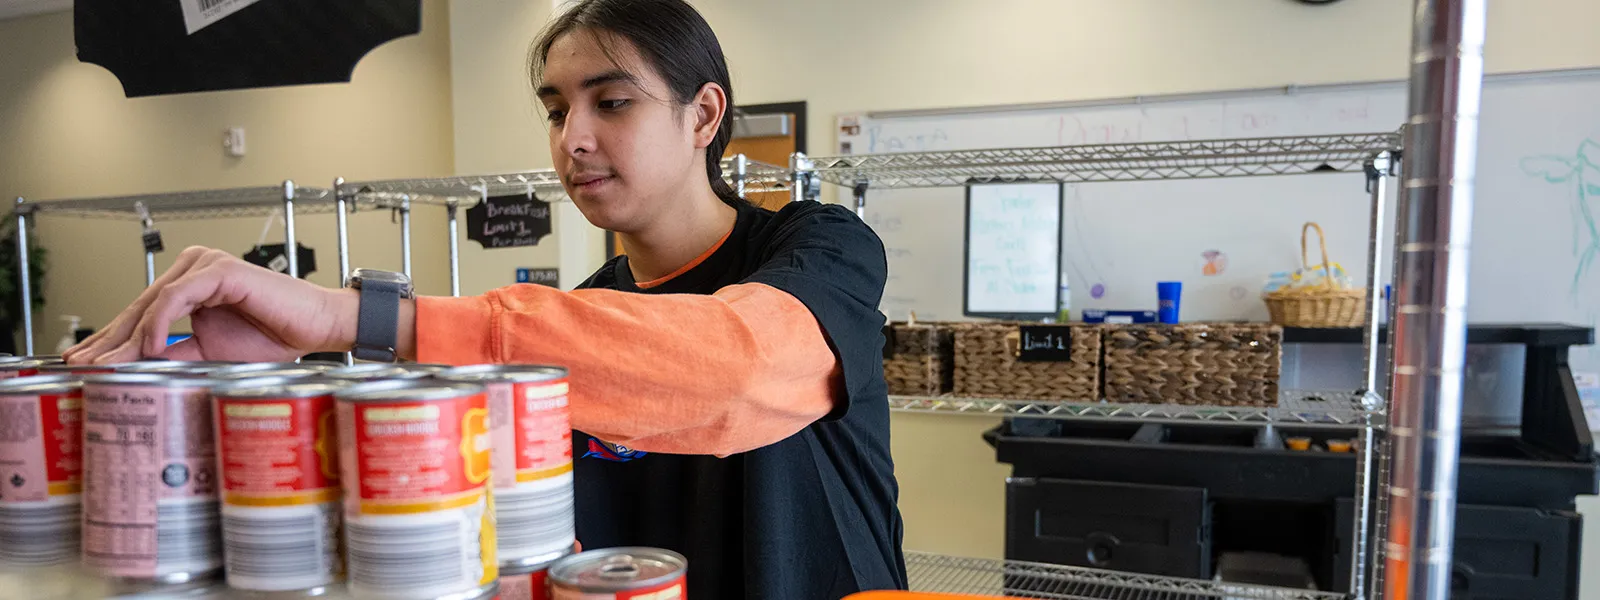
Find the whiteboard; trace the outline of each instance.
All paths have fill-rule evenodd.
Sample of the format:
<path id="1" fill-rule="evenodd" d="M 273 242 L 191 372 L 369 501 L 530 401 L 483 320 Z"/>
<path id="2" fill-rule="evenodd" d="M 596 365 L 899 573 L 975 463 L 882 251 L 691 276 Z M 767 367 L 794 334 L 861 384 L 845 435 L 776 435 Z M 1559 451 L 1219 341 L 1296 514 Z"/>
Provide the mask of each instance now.
<path id="1" fill-rule="evenodd" d="M 1058 183 L 1001 183 L 967 185 L 965 244 L 965 315 L 1015 319 L 1038 319 L 1058 314 L 1061 243 L 1062 186 Z"/>
<path id="2" fill-rule="evenodd" d="M 1073 315 L 1084 309 L 1156 309 L 1155 281 L 1182 281 L 1184 286 L 1184 319 L 1267 319 L 1259 293 L 1266 274 L 1300 266 L 1300 225 L 1315 220 L 1328 232 L 1329 254 L 1359 281 L 1365 279 L 1370 203 L 1361 174 L 1316 174 L 1232 179 L 1068 184 L 1064 192 L 1062 272 L 1067 275 Z M 1469 318 L 1475 322 L 1562 322 L 1593 326 L 1600 316 L 1600 122 L 1600 75 L 1584 73 L 1489 80 L 1483 97 L 1468 302 Z M 839 149 L 865 153 L 1396 131 L 1405 118 L 1405 89 L 1400 83 L 1214 99 L 1158 101 L 1110 106 L 886 118 L 858 117 L 859 128 L 840 128 Z M 886 242 L 890 272 L 882 309 L 893 318 L 902 319 L 913 309 L 921 319 L 962 320 L 960 283 L 942 275 L 962 261 L 962 249 L 948 240 L 961 239 L 963 188 L 868 190 L 866 220 Z M 1600 370 L 1600 353 L 1575 347 L 1572 359 L 1579 371 Z"/>

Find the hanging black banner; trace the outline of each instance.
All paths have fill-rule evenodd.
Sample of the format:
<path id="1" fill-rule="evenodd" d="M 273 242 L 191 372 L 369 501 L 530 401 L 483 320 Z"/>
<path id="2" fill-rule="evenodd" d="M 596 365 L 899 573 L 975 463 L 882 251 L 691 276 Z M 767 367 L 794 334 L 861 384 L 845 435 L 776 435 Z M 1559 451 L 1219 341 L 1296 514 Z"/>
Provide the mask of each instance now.
<path id="1" fill-rule="evenodd" d="M 128 97 L 307 84 L 349 82 L 356 64 L 371 50 L 393 39 L 421 32 L 421 0 L 121 0 L 76 0 L 74 7 L 75 40 L 80 61 L 100 65 L 119 78 Z"/>
<path id="2" fill-rule="evenodd" d="M 284 243 L 256 246 L 243 254 L 242 258 L 249 263 L 281 273 L 288 273 L 288 262 Z M 297 268 L 299 278 L 303 279 L 316 270 L 315 251 L 297 242 Z"/>
<path id="3" fill-rule="evenodd" d="M 477 242 L 485 248 L 505 248 L 535 246 L 545 236 L 552 232 L 550 203 L 539 200 L 531 191 L 524 195 L 493 196 L 468 209 L 466 215 L 468 238 Z"/>

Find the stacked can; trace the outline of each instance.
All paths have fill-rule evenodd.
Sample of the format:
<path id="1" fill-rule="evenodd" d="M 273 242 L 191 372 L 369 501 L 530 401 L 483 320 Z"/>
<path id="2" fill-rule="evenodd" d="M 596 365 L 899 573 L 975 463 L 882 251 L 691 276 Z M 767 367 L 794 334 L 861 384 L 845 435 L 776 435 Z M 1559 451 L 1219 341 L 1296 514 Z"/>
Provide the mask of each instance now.
<path id="1" fill-rule="evenodd" d="M 342 578 L 343 568 L 339 547 L 340 525 L 339 451 L 333 394 L 349 382 L 306 378 L 268 377 L 220 383 L 213 391 L 216 409 L 215 422 L 221 485 L 222 532 L 228 585 L 236 589 L 256 591 L 303 591 L 308 595 L 318 595 Z"/>
<path id="2" fill-rule="evenodd" d="M 664 549 L 634 547 L 596 550 L 577 554 L 561 560 L 550 567 L 548 575 L 552 600 L 682 600 L 687 598 L 686 585 L 687 560 L 680 554 Z"/>
<path id="3" fill-rule="evenodd" d="M 49 366 L 63 364 L 59 356 L 31 356 L 29 357 L 8 357 L 0 358 L 0 379 L 34 376 L 40 373 L 41 369 Z"/>
<path id="4" fill-rule="evenodd" d="M 557 367 L 525 365 L 476 365 L 447 370 L 435 376 L 441 380 L 482 384 L 486 387 L 491 425 L 493 487 L 498 549 L 502 568 L 516 570 L 549 563 L 569 553 L 575 541 L 571 434 L 567 398 L 569 387 L 567 370 Z"/>
<path id="5" fill-rule="evenodd" d="M 217 500 L 215 455 L 210 398 L 211 381 L 201 378 L 154 374 L 115 373 L 87 376 L 83 390 L 84 415 L 83 470 L 83 560 L 85 565 L 129 587 L 145 588 L 214 579 L 223 566 Z"/>
<path id="6" fill-rule="evenodd" d="M 73 376 L 42 376 L 10 379 L 0 383 L 0 466 L 5 467 L 0 478 L 0 563 L 10 566 L 39 566 L 74 562 L 79 555 L 82 440 L 82 382 Z"/>
<path id="7" fill-rule="evenodd" d="M 355 598 L 393 600 L 471 599 L 492 597 L 498 587 L 498 567 L 490 479 L 489 418 L 484 388 L 476 385 L 418 380 L 393 380 L 357 385 L 336 393 L 345 513 L 345 534 L 349 590 Z"/>

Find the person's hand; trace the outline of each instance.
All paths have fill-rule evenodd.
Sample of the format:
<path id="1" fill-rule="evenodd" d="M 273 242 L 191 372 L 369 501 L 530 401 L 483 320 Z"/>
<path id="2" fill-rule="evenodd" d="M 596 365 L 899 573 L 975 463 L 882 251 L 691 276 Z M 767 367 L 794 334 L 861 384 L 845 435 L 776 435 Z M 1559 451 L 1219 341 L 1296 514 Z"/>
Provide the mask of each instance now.
<path id="1" fill-rule="evenodd" d="M 353 342 L 359 301 L 355 291 L 328 289 L 247 263 L 227 252 L 191 246 L 179 255 L 173 266 L 105 327 L 62 355 L 70 364 L 114 364 L 152 356 L 179 360 L 288 361 L 313 352 L 348 350 Z M 189 316 L 194 336 L 169 348 L 165 343 L 172 323 Z"/>

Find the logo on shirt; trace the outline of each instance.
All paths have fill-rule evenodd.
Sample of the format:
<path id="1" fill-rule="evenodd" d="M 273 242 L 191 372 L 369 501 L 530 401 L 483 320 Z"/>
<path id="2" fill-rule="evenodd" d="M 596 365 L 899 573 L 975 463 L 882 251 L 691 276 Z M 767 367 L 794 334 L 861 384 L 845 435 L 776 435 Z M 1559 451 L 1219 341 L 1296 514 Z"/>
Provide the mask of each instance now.
<path id="1" fill-rule="evenodd" d="M 647 455 L 646 452 L 631 449 L 625 446 L 609 443 L 590 437 L 587 441 L 588 449 L 583 456 L 587 458 L 591 457 L 614 462 L 627 462 Z"/>

